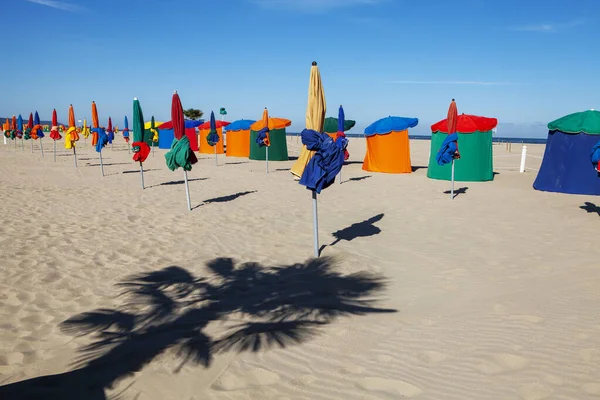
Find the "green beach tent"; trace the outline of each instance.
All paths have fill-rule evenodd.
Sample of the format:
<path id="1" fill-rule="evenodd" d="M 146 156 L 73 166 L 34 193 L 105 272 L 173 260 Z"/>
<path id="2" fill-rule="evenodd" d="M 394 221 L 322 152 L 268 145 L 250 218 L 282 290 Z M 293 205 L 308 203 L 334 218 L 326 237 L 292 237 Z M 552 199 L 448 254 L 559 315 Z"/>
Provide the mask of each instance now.
<path id="1" fill-rule="evenodd" d="M 291 126 L 291 121 L 283 118 L 269 118 L 269 137 L 270 141 L 269 152 L 269 161 L 288 161 L 288 154 L 286 132 L 286 127 Z M 256 142 L 257 134 L 263 127 L 263 120 L 259 120 L 250 126 L 250 146 L 249 159 L 254 160 L 265 160 L 266 156 L 266 150 L 264 146 L 259 146 Z"/>
<path id="2" fill-rule="evenodd" d="M 461 157 L 455 161 L 455 181 L 488 181 L 493 180 L 492 130 L 497 126 L 498 119 L 462 114 L 458 118 L 457 126 L 458 140 L 458 149 Z M 448 135 L 447 120 L 445 119 L 431 126 L 432 131 L 431 146 L 427 178 L 451 181 L 451 164 L 440 166 L 436 160 L 436 156 L 443 142 Z"/>

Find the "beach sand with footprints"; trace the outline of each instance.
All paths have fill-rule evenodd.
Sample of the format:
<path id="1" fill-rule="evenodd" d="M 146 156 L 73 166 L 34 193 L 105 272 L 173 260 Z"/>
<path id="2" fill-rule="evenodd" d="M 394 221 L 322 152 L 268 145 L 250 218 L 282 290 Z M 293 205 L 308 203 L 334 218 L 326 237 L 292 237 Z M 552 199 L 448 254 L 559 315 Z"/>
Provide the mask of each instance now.
<path id="1" fill-rule="evenodd" d="M 411 140 L 413 175 L 374 174 L 360 169 L 365 150 L 364 139 L 350 139 L 350 162 L 342 169 L 343 184 L 335 184 L 319 196 L 320 259 L 311 259 L 313 250 L 311 194 L 288 173 L 294 161 L 270 163 L 271 171 L 267 176 L 263 162 L 220 156 L 217 168 L 212 155 L 204 155 L 188 174 L 192 211 L 187 210 L 182 170 L 168 171 L 162 149 L 144 163 L 146 190 L 140 188 L 139 169 L 119 136 L 113 148 L 102 151 L 106 177 L 101 176 L 97 152 L 80 142 L 77 151 L 79 167 L 74 167 L 72 153 L 60 146 L 57 162 L 53 162 L 48 139 L 45 156 L 0 145 L 1 218 L 0 309 L 0 399 L 189 399 L 495 399 L 598 399 L 600 395 L 600 279 L 598 259 L 599 201 L 593 197 L 537 192 L 531 187 L 545 146 L 529 144 L 528 171 L 519 174 L 520 146 L 494 145 L 495 180 L 491 182 L 456 182 L 457 196 L 449 200 L 450 183 L 426 178 L 430 141 Z M 291 156 L 298 156 L 301 144 L 292 136 L 287 142 Z"/>

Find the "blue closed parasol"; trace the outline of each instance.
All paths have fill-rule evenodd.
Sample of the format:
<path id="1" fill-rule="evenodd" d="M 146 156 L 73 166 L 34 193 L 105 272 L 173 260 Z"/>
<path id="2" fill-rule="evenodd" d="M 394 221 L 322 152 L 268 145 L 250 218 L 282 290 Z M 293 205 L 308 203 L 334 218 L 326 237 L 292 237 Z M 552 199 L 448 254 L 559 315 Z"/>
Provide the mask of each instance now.
<path id="1" fill-rule="evenodd" d="M 215 155 L 215 163 L 218 167 L 217 153 L 217 150 L 216 145 L 219 141 L 220 139 L 217 131 L 214 113 L 215 112 L 211 111 L 210 124 L 210 129 L 208 134 L 206 138 L 207 142 L 210 146 L 214 147 Z"/>

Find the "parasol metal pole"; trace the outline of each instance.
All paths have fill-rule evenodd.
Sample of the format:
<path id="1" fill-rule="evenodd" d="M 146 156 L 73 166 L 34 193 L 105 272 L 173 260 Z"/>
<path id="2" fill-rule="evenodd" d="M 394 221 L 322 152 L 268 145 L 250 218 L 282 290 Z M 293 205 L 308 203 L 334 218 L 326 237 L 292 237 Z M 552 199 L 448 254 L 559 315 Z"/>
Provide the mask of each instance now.
<path id="1" fill-rule="evenodd" d="M 215 142 L 214 147 L 215 161 L 215 165 L 218 166 L 217 153 L 216 143 Z"/>
<path id="2" fill-rule="evenodd" d="M 31 140 L 31 152 L 33 155 L 34 150 L 33 149 L 33 138 L 29 139 Z"/>
<path id="3" fill-rule="evenodd" d="M 54 162 L 56 162 L 56 141 L 57 140 L 53 139 L 54 149 Z"/>
<path id="4" fill-rule="evenodd" d="M 102 176 L 104 177 L 105 175 L 104 176 L 103 162 L 102 155 L 102 151 L 100 151 L 99 154 L 100 163 Z"/>
<path id="5" fill-rule="evenodd" d="M 40 138 L 40 142 L 41 154 L 43 158 L 44 156 L 43 145 L 42 138 Z"/>
<path id="6" fill-rule="evenodd" d="M 24 151 L 24 140 L 22 137 L 21 141 L 22 139 L 22 151 Z"/>
<path id="7" fill-rule="evenodd" d="M 142 189 L 145 189 L 144 182 L 143 168 L 143 164 L 140 160 L 140 169 L 141 185 Z"/>
<path id="8" fill-rule="evenodd" d="M 154 157 L 155 150 L 155 146 L 153 141 L 152 143 L 152 156 Z"/>
<path id="9" fill-rule="evenodd" d="M 189 190 L 189 186 L 187 172 L 184 168 L 184 179 L 186 191 L 187 201 L 188 210 L 191 211 L 191 203 Z"/>
<path id="10" fill-rule="evenodd" d="M 313 224 L 314 246 L 314 255 L 315 257 L 319 257 L 319 248 L 318 225 L 318 221 L 317 198 L 317 193 L 313 189 L 312 194 L 313 216 Z"/>
<path id="11" fill-rule="evenodd" d="M 342 184 L 342 169 L 340 169 L 339 176 L 339 184 Z"/>
<path id="12" fill-rule="evenodd" d="M 76 150 L 74 142 L 72 142 L 73 151 L 74 157 L 74 162 L 76 169 L 77 167 L 77 159 Z"/>
<path id="13" fill-rule="evenodd" d="M 266 174 L 270 173 L 269 172 L 268 162 L 269 156 L 268 158 L 269 152 L 268 153 L 269 146 L 266 146 Z"/>
<path id="14" fill-rule="evenodd" d="M 454 178 L 455 174 L 454 159 L 452 159 L 451 170 L 451 200 L 455 199 L 454 198 Z"/>

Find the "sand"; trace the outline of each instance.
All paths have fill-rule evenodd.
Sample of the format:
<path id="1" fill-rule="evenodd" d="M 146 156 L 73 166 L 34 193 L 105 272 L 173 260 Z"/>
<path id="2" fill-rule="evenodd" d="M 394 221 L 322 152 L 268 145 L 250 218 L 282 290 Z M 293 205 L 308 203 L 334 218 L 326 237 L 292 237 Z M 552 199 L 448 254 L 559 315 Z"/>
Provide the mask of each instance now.
<path id="1" fill-rule="evenodd" d="M 193 212 L 187 211 L 182 171 L 168 171 L 161 149 L 145 163 L 145 191 L 140 188 L 139 169 L 118 137 L 116 146 L 103 150 L 106 176 L 101 176 L 96 152 L 82 144 L 78 149 L 79 167 L 75 170 L 71 153 L 61 147 L 55 164 L 52 160 L 50 139 L 45 142 L 46 156 L 0 145 L 1 218 L 0 229 L 0 386 L 0 398 L 121 399 L 479 399 L 596 399 L 600 397 L 600 281 L 597 240 L 600 209 L 582 205 L 599 202 L 596 198 L 539 192 L 531 188 L 545 146 L 529 144 L 528 171 L 519 174 L 520 146 L 494 145 L 496 180 L 483 183 L 457 183 L 457 188 L 468 187 L 450 202 L 448 182 L 426 179 L 426 167 L 406 176 L 363 172 L 364 140 L 351 139 L 351 163 L 343 169 L 343 184 L 335 184 L 319 196 L 319 218 L 322 259 L 312 260 L 312 214 L 310 192 L 294 182 L 288 170 L 293 162 L 270 162 L 271 174 L 265 176 L 264 163 L 220 156 L 217 168 L 212 157 L 204 155 L 189 174 Z M 412 140 L 412 165 L 427 166 L 429 141 Z M 290 156 L 300 153 L 297 138 L 288 138 Z"/>

